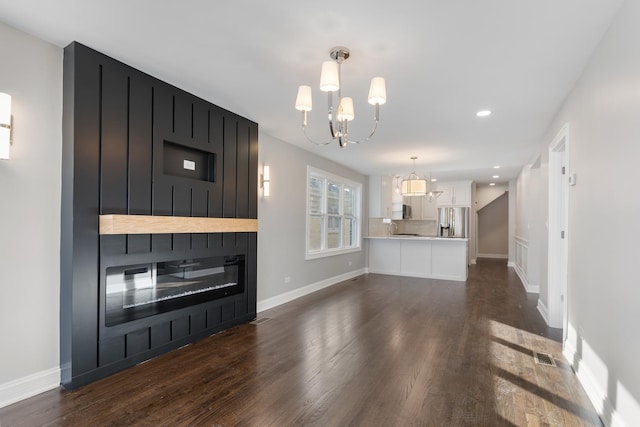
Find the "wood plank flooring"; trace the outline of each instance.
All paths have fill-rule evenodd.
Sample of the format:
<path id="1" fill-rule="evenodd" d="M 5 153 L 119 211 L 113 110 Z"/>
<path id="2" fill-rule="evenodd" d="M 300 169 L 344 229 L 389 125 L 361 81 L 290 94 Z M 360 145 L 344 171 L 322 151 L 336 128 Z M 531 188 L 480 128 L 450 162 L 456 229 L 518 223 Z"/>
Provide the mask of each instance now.
<path id="1" fill-rule="evenodd" d="M 561 353 L 560 331 L 547 328 L 537 311 L 535 295 L 527 295 L 514 272 L 503 261 L 481 260 L 471 268 L 467 283 L 369 274 L 331 287 L 259 314 L 267 320 L 257 324 L 245 324 L 208 338 L 74 391 L 53 390 L 0 410 L 0 426 L 268 426 L 602 426 L 600 420 Z M 535 365 L 531 350 L 552 353 L 558 368 Z"/>

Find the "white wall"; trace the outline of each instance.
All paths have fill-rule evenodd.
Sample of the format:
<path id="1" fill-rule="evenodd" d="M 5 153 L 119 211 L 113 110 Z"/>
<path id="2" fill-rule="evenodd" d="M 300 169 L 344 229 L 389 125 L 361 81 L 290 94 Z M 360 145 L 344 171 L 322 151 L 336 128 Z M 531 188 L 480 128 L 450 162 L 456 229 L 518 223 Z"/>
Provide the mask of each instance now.
<path id="1" fill-rule="evenodd" d="M 516 245 L 515 241 L 516 231 L 517 207 L 517 187 L 516 180 L 511 180 L 508 185 L 509 193 L 509 225 L 508 258 L 508 266 L 515 266 L 516 256 Z"/>
<path id="2" fill-rule="evenodd" d="M 508 193 L 503 192 L 502 195 L 483 207 L 478 213 L 478 257 L 502 258 L 507 259 L 508 255 L 509 221 L 508 213 L 509 209 L 508 203 L 509 197 Z"/>
<path id="3" fill-rule="evenodd" d="M 565 353 L 572 364 L 594 404 L 607 425 L 636 425 L 640 419 L 640 342 L 636 330 L 640 322 L 640 288 L 636 263 L 638 258 L 637 244 L 640 239 L 640 197 L 638 190 L 640 179 L 640 65 L 640 2 L 628 0 L 624 4 L 541 143 L 541 184 L 537 200 L 546 200 L 548 196 L 548 145 L 566 122 L 570 124 L 570 172 L 577 174 L 577 186 L 569 188 L 568 277 L 568 336 L 565 346 Z M 537 189 L 525 184 L 527 171 L 523 171 L 518 181 L 518 189 L 530 194 Z M 530 231 L 529 239 L 546 249 L 546 235 Z M 541 280 L 540 299 L 546 298 L 547 281 Z M 519 200 L 518 209 L 530 209 L 525 200 Z M 523 214 L 518 223 L 518 233 L 523 233 Z"/>
<path id="4" fill-rule="evenodd" d="M 0 70 L 0 91 L 12 95 L 14 123 L 14 139 L 10 160 L 0 160 L 0 327 L 0 407 L 39 391 L 57 386 L 59 382 L 59 271 L 62 116 L 62 50 L 0 23 L 0 51 L 3 55 Z"/>
<path id="5" fill-rule="evenodd" d="M 495 186 L 491 186 L 488 184 L 476 184 L 476 192 L 475 209 L 476 211 L 480 210 L 487 205 L 508 191 L 508 183 L 501 184 L 496 184 Z"/>
<path id="6" fill-rule="evenodd" d="M 306 172 L 309 165 L 362 184 L 362 232 L 367 233 L 368 183 L 367 177 L 291 144 L 284 142 L 264 133 L 260 133 L 259 142 L 259 165 L 269 165 L 271 178 L 271 195 L 267 198 L 260 196 L 258 213 L 259 219 L 258 248 L 258 311 L 269 308 L 341 280 L 363 273 L 366 266 L 366 240 L 362 240 L 362 250 L 358 252 L 305 261 Z M 324 148 L 328 150 L 336 150 L 340 149 L 336 144 Z M 284 283 L 287 277 L 291 278 L 289 283 Z M 350 147 L 346 149 L 358 149 L 358 147 Z"/>

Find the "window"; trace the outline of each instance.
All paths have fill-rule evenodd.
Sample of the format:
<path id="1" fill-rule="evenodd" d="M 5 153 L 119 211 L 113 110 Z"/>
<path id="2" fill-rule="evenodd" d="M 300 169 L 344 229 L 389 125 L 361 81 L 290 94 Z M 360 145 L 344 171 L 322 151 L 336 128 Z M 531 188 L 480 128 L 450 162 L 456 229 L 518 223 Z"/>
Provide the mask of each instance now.
<path id="1" fill-rule="evenodd" d="M 360 213 L 362 185 L 317 169 L 308 166 L 307 171 L 307 230 L 306 259 L 311 259 L 361 250 L 360 239 L 361 218 Z"/>

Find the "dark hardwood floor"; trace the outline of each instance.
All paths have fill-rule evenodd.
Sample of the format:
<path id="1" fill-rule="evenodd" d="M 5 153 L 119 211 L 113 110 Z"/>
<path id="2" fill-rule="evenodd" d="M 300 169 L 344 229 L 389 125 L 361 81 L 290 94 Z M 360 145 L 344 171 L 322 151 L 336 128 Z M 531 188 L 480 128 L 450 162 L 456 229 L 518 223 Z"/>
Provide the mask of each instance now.
<path id="1" fill-rule="evenodd" d="M 188 425 L 305 426 L 530 426 L 543 425 L 564 426 L 601 425 L 600 420 L 561 353 L 560 331 L 548 329 L 536 309 L 536 297 L 525 293 L 515 273 L 503 261 L 482 260 L 470 268 L 470 279 L 465 283 L 369 274 L 331 287 L 259 314 L 267 320 L 257 324 L 246 324 L 208 338 L 74 391 L 50 391 L 0 410 L 0 427 L 54 425 L 77 426 L 184 426 Z M 535 365 L 531 350 L 552 353 L 558 368 Z"/>

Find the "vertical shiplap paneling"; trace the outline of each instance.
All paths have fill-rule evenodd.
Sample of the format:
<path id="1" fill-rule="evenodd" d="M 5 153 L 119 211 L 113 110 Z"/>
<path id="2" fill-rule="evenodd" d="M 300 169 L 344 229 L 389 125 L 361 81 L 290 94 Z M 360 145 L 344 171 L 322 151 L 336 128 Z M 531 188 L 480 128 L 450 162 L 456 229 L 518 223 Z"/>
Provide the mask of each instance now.
<path id="1" fill-rule="evenodd" d="M 73 301 L 60 305 L 69 308 L 71 315 L 61 317 L 61 364 L 70 365 L 69 369 L 62 369 L 63 385 L 76 387 L 158 354 L 168 346 L 173 348 L 229 325 L 248 320 L 255 314 L 256 233 L 103 236 L 98 237 L 98 214 L 108 213 L 252 218 L 257 208 L 257 125 L 247 120 L 80 45 L 74 44 L 81 48 L 80 60 L 65 61 L 65 75 L 71 63 L 76 68 L 72 84 L 65 80 L 65 114 L 70 111 L 74 119 L 73 135 L 69 137 L 74 157 L 72 162 L 67 162 L 73 170 L 73 199 L 72 262 L 60 265 L 70 284 L 61 286 L 61 297 Z M 104 325 L 103 297 L 106 267 L 110 265 L 131 265 L 176 257 L 198 257 L 216 255 L 246 255 L 245 293 L 153 318 L 140 319 L 113 327 Z M 170 175 L 164 173 L 164 141 L 215 154 L 215 177 L 213 182 L 202 181 L 197 177 L 175 176 L 175 164 Z M 67 48 L 64 53 L 73 56 L 75 48 Z"/>
<path id="2" fill-rule="evenodd" d="M 193 96 L 172 87 L 173 104 L 174 106 L 173 117 L 174 129 L 172 141 L 179 144 L 184 145 L 191 146 L 192 134 L 192 114 Z"/>
<path id="3" fill-rule="evenodd" d="M 72 155 L 63 159 L 63 174 L 70 174 L 72 178 L 63 180 L 72 183 L 72 188 L 66 188 L 63 193 L 72 192 L 63 198 L 62 204 L 71 203 L 63 209 L 72 216 L 71 229 L 62 229 L 62 240 L 65 244 L 62 249 L 72 251 L 72 261 L 61 265 L 61 308 L 68 308 L 69 314 L 61 312 L 61 378 L 63 385 L 69 386 L 75 377 L 95 369 L 98 359 L 98 351 L 96 303 L 98 299 L 99 244 L 97 239 L 98 217 L 100 210 L 100 184 L 99 180 L 100 160 L 100 97 L 102 69 L 95 55 L 85 54 L 82 47 L 74 43 L 65 50 L 65 83 L 70 82 L 65 87 L 65 114 L 74 114 L 72 133 L 64 135 L 63 153 L 72 150 Z"/>
<path id="4" fill-rule="evenodd" d="M 165 139 L 171 141 L 175 140 L 173 131 L 174 127 L 174 97 L 171 88 L 163 84 L 154 84 L 153 114 L 153 167 L 154 171 L 153 182 L 153 215 L 172 215 L 173 207 L 173 187 L 172 182 L 163 175 L 163 149 Z M 156 234 L 152 236 L 152 251 L 155 253 L 165 253 L 171 251 L 173 242 L 172 235 L 168 234 Z"/>
<path id="5" fill-rule="evenodd" d="M 249 197 L 249 207 L 248 218 L 257 218 L 258 190 L 258 170 L 260 166 L 258 163 L 258 126 L 255 122 L 248 125 L 249 129 L 249 136 L 248 141 L 249 147 L 248 171 Z"/>
<path id="6" fill-rule="evenodd" d="M 209 129 L 208 133 L 209 143 L 209 150 L 215 153 L 216 158 L 215 165 L 215 182 L 210 186 L 208 202 L 208 216 L 215 218 L 223 217 L 223 199 L 224 155 L 223 151 L 225 130 L 227 122 L 221 108 L 214 106 L 210 106 L 209 110 L 208 119 Z M 212 249 L 222 247 L 223 241 L 223 237 L 221 233 L 209 233 L 207 246 Z"/>
<path id="7" fill-rule="evenodd" d="M 236 151 L 237 155 L 236 164 L 236 186 L 237 190 L 236 197 L 236 217 L 241 218 L 249 218 L 249 200 L 250 196 L 249 169 L 249 163 L 250 153 L 249 144 L 250 130 L 246 123 L 239 121 L 238 124 Z"/>
<path id="8" fill-rule="evenodd" d="M 197 181 L 188 180 L 183 178 L 174 179 L 173 206 L 172 216 L 191 216 L 191 191 L 193 183 L 197 184 Z M 178 251 L 187 251 L 191 249 L 191 235 L 189 234 L 180 233 L 180 234 L 173 234 L 173 250 Z"/>
<path id="9" fill-rule="evenodd" d="M 249 160 L 250 156 L 249 141 L 249 128 L 244 121 L 238 120 L 237 127 L 236 160 L 236 217 L 241 218 L 249 218 L 249 199 L 250 195 L 249 172 Z M 236 247 L 246 250 L 248 233 L 236 233 L 235 240 Z"/>
<path id="10" fill-rule="evenodd" d="M 222 173 L 223 185 L 223 201 L 222 205 L 223 211 L 223 217 L 232 218 L 236 216 L 236 208 L 237 178 L 236 174 L 237 166 L 237 134 L 238 122 L 236 116 L 229 113 L 225 113 L 223 159 L 223 169 Z M 228 233 L 223 234 L 223 247 L 230 248 L 235 246 L 235 234 Z"/>
<path id="11" fill-rule="evenodd" d="M 102 214 L 126 214 L 128 198 L 128 147 L 129 143 L 128 124 L 129 102 L 129 78 L 122 68 L 114 65 L 111 61 L 105 60 L 102 65 L 101 106 L 101 174 L 100 178 Z M 126 236 L 101 236 L 101 254 L 126 254 Z"/>
<path id="12" fill-rule="evenodd" d="M 131 73 L 129 80 L 129 114 L 128 118 L 129 148 L 128 165 L 127 165 L 129 181 L 128 202 L 128 214 L 139 215 L 152 215 L 152 209 L 152 125 L 153 121 L 152 112 L 152 88 L 148 81 L 137 73 Z M 128 253 L 142 253 L 151 251 L 151 235 L 128 235 L 127 248 Z"/>
<path id="13" fill-rule="evenodd" d="M 201 99 L 195 98 L 192 105 L 192 138 L 198 149 L 205 151 L 211 150 L 209 138 L 209 109 L 210 105 Z M 208 199 L 208 194 L 215 184 L 207 182 L 194 182 L 191 191 L 191 216 L 202 217 L 206 217 L 208 213 L 207 209 Z M 207 248 L 208 238 L 207 234 L 191 234 L 191 249 L 197 250 Z"/>

